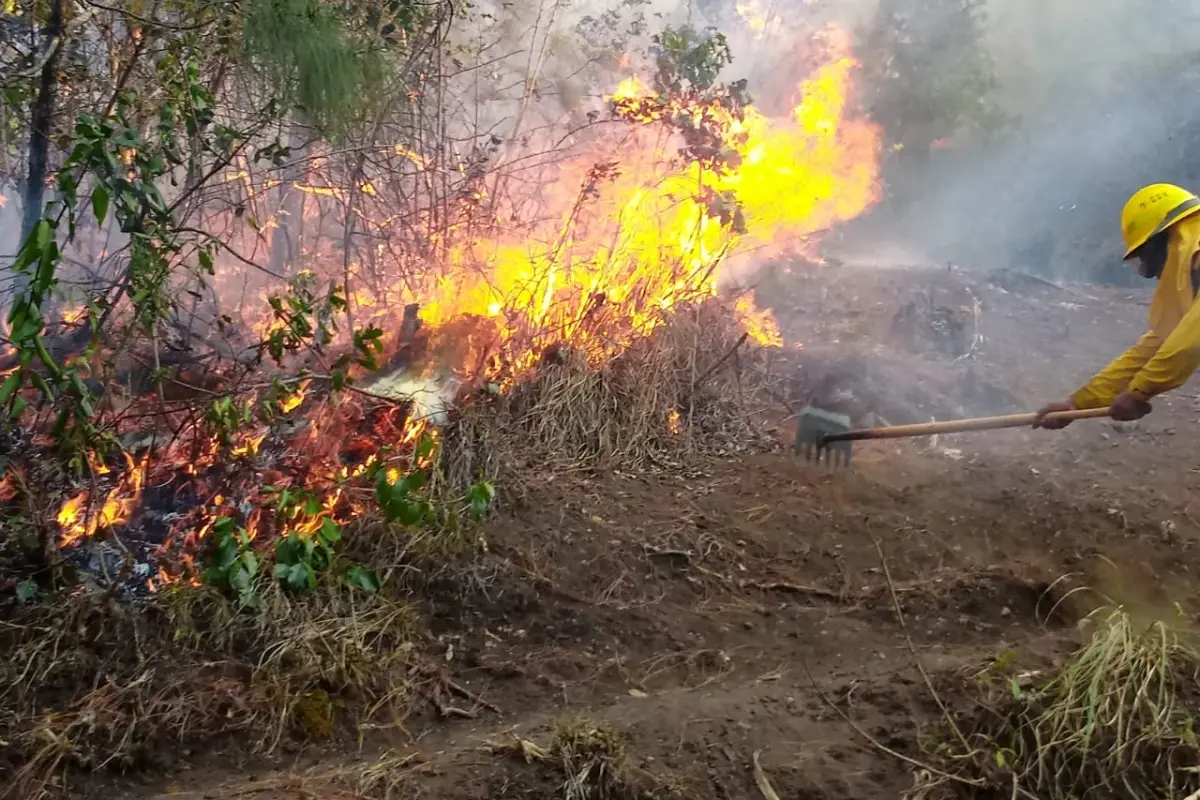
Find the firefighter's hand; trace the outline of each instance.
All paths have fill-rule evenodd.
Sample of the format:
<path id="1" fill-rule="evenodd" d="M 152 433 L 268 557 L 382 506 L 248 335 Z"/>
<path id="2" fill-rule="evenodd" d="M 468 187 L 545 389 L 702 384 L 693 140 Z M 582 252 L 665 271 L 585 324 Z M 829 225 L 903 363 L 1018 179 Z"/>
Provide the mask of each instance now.
<path id="1" fill-rule="evenodd" d="M 1124 391 L 1114 400 L 1109 409 L 1109 415 L 1113 420 L 1122 421 L 1132 421 L 1137 420 L 1153 411 L 1150 403 L 1137 397 L 1128 391 Z"/>
<path id="2" fill-rule="evenodd" d="M 1057 412 L 1071 411 L 1076 409 L 1074 402 L 1068 398 L 1067 400 L 1050 403 L 1038 410 L 1033 427 L 1052 430 L 1064 428 L 1071 424 L 1071 420 L 1046 419 L 1046 415 Z"/>

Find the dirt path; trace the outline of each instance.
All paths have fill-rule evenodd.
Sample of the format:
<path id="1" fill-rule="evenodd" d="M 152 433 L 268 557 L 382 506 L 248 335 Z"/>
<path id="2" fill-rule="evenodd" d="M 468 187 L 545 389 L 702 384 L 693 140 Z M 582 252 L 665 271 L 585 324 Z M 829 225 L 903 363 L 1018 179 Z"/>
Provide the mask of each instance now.
<path id="1" fill-rule="evenodd" d="M 1057 434 L 1034 431 L 859 446 L 853 469 L 837 473 L 795 460 L 784 451 L 738 461 L 690 460 L 688 470 L 662 475 L 564 479 L 537 491 L 486 529 L 487 555 L 455 585 L 438 586 L 428 599 L 430 650 L 464 691 L 441 710 L 449 719 L 410 719 L 392 731 L 373 731 L 356 753 L 352 737 L 325 751 L 297 752 L 270 763 L 240 759 L 234 751 L 182 756 L 169 777 L 136 786 L 126 782 L 106 786 L 110 797 L 347 797 L 364 786 L 393 796 L 449 799 L 585 797 L 563 787 L 573 768 L 592 760 L 617 770 L 628 785 L 660 794 L 712 800 L 761 797 L 752 771 L 753 753 L 781 798 L 897 797 L 912 785 L 913 766 L 887 751 L 919 758 L 921 738 L 941 717 L 931 688 L 952 707 L 954 695 L 981 668 L 1011 652 L 1027 669 L 1044 665 L 1075 642 L 1075 621 L 1099 602 L 1091 592 L 1058 603 L 1076 585 L 1151 607 L 1196 598 L 1189 553 L 1200 535 L 1194 507 L 1196 397 L 1184 389 L 1136 426 L 1083 423 Z M 1122 294 L 1032 301 L 1005 290 L 985 296 L 985 336 L 969 359 L 913 355 L 907 384 L 890 387 L 914 415 L 924 404 L 948 397 L 965 407 L 996 402 L 944 389 L 972 369 L 975 381 L 1020 397 L 1054 397 L 1135 337 L 1145 310 Z M 879 304 L 854 296 L 863 337 L 885 340 L 872 320 Z M 560 743 L 552 758 L 518 757 L 510 751 L 521 738 L 549 749 Z M 856 354 L 866 352 L 848 328 L 836 337 Z M 1070 327 L 1070 338 L 1049 332 L 1054 325 Z"/>

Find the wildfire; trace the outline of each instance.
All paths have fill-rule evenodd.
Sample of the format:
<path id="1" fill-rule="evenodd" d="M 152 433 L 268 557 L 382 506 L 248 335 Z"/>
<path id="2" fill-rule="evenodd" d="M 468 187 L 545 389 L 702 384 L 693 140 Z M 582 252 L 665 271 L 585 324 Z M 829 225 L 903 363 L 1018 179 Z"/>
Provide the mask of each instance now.
<path id="1" fill-rule="evenodd" d="M 565 344 L 598 364 L 659 328 L 672 308 L 718 296 L 727 289 L 736 296 L 731 305 L 747 335 L 770 346 L 783 344 L 775 318 L 737 286 L 736 275 L 750 272 L 748 260 L 811 248 L 819 233 L 868 209 L 878 198 L 879 131 L 871 122 L 854 116 L 849 101 L 855 67 L 846 36 L 833 31 L 826 40 L 830 60 L 797 86 L 791 113 L 772 118 L 753 106 L 738 108 L 661 96 L 635 75 L 619 82 L 608 101 L 627 124 L 611 124 L 553 167 L 553 180 L 540 180 L 536 212 L 481 185 L 464 190 L 463 203 L 497 202 L 487 218 L 500 228 L 480 237 L 477 227 L 422 232 L 438 262 L 403 280 L 380 280 L 375 265 L 331 261 L 291 271 L 318 284 L 332 277 L 345 291 L 356 321 L 390 318 L 401 305 L 417 305 L 428 343 L 426 370 L 392 370 L 361 391 L 412 399 L 391 427 L 371 431 L 371 444 L 411 451 L 418 441 L 437 441 L 437 428 L 446 418 L 462 378 L 485 381 L 489 391 L 502 391 L 538 365 L 549 346 Z M 354 402 L 309 403 L 292 447 L 299 452 L 290 468 L 276 461 L 281 450 L 260 428 L 221 437 L 176 437 L 159 451 L 150 485 L 160 487 L 160 468 L 191 479 L 201 502 L 185 514 L 189 543 L 201 541 L 218 518 L 239 514 L 248 537 L 266 536 L 273 523 L 264 485 L 310 492 L 318 506 L 286 521 L 286 528 L 307 535 L 354 512 L 357 488 L 348 484 L 385 456 L 339 459 L 348 449 L 347 427 L 337 417 Z M 126 455 L 128 468 L 97 509 L 87 490 L 68 499 L 57 514 L 64 546 L 127 521 L 140 501 L 148 467 Z M 290 183 L 312 205 L 345 201 L 346 192 L 320 176 L 316 160 L 306 179 Z M 241 465 L 265 463 L 254 486 L 214 482 L 199 490 L 207 474 L 233 456 Z M 356 212 L 370 226 L 419 225 L 396 208 L 374 214 L 366 201 Z M 269 399 L 284 416 L 301 408 L 309 394 L 309 379 Z M 290 322 L 268 315 L 245 321 L 263 337 L 289 330 Z M 414 169 L 457 170 L 397 146 L 395 153 Z M 716 131 L 714 151 L 696 156 L 686 131 Z M 358 183 L 366 200 L 379 197 L 386 183 L 379 177 Z M 742 15 L 761 14 L 764 32 L 776 21 L 749 0 L 737 7 Z M 682 434 L 684 423 L 673 409 L 665 422 L 671 433 Z M 93 475 L 102 476 L 108 469 L 93 458 Z M 370 292 L 356 278 L 375 277 Z M 248 171 L 230 179 L 250 182 Z M 171 579 L 162 571 L 155 584 Z"/>
<path id="2" fill-rule="evenodd" d="M 826 39 L 833 58 L 797 87 L 795 107 L 787 118 L 772 118 L 749 106 L 740 117 L 714 105 L 690 106 L 669 98 L 651 105 L 652 89 L 635 75 L 620 82 L 610 100 L 647 126 L 619 142 L 598 143 L 592 152 L 559 165 L 557 182 L 547 188 L 550 222 L 531 237 L 526 231 L 489 240 L 449 243 L 450 263 L 442 274 L 414 288 L 404 302 L 421 302 L 421 318 L 435 326 L 470 315 L 493 319 L 507 350 L 500 360 L 512 373 L 495 377 L 504 384 L 535 361 L 531 354 L 548 339 L 565 340 L 600 361 L 660 325 L 664 312 L 682 302 L 716 295 L 727 265 L 751 253 L 760 257 L 809 246 L 809 238 L 837 223 L 857 217 L 879 199 L 877 164 L 880 136 L 876 126 L 847 112 L 855 63 L 846 35 L 832 30 Z M 680 141 L 665 138 L 655 122 L 683 117 L 721 129 L 729 157 L 722 167 L 678 158 Z M 748 295 L 736 304 L 748 331 L 758 342 L 780 344 L 778 329 L 769 313 L 756 310 Z M 621 324 L 589 337 L 599 307 L 619 307 Z"/>
<path id="3" fill-rule="evenodd" d="M 88 503 L 90 493 L 85 490 L 68 499 L 61 508 L 57 516 L 57 521 L 62 530 L 61 545 L 65 546 L 99 531 L 122 524 L 129 519 L 141 500 L 146 467 L 145 462 L 137 464 L 129 454 L 124 454 L 128 467 L 115 487 L 110 490 L 99 510 L 93 512 Z"/>

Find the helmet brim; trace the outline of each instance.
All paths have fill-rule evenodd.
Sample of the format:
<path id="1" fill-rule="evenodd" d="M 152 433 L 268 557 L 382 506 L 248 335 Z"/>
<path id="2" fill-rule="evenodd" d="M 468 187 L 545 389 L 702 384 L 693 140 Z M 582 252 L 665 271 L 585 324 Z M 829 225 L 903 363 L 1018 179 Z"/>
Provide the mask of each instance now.
<path id="1" fill-rule="evenodd" d="M 1135 257 L 1137 251 L 1148 241 L 1155 236 L 1167 230 L 1173 225 L 1195 214 L 1200 212 L 1200 198 L 1193 197 L 1181 203 L 1166 214 L 1158 226 L 1134 243 L 1130 244 L 1127 248 L 1122 260 L 1128 260 Z"/>

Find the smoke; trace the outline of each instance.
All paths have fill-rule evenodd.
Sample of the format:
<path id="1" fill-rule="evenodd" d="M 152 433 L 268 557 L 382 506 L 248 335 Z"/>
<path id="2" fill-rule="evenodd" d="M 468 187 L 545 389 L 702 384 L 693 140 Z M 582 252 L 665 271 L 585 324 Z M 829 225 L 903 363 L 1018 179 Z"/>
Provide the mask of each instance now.
<path id="1" fill-rule="evenodd" d="M 1200 141 L 1200 61 L 1190 35 L 1200 21 L 1200 6 L 1193 2 L 1134 0 L 987 0 L 979 44 L 991 67 L 993 83 L 982 101 L 992 103 L 1006 122 L 988 134 L 948 130 L 941 133 L 950 146 L 929 152 L 924 164 L 891 173 L 888 202 L 846 232 L 838 252 L 848 259 L 871 260 L 873 251 L 882 246 L 905 251 L 905 261 L 954 262 L 964 266 L 1015 268 L 1067 279 L 1123 279 L 1118 214 L 1129 194 L 1149 182 L 1173 182 L 1200 190 L 1200 166 L 1193 154 Z M 953 76 L 960 65 L 948 60 L 932 67 Z"/>
<path id="2" fill-rule="evenodd" d="M 481 0 L 451 34 L 461 75 L 452 82 L 452 105 L 469 129 L 462 133 L 493 132 L 501 138 L 519 140 L 533 132 L 579 127 L 588 112 L 598 111 L 621 79 L 648 66 L 653 37 L 667 28 L 715 29 L 727 38 L 734 59 L 720 77 L 725 81 L 747 80 L 755 105 L 767 113 L 788 111 L 797 103 L 796 88 L 819 62 L 820 50 L 815 34 L 832 24 L 852 30 L 868 19 L 878 0 L 645 0 L 544 0 L 520 5 L 501 0 Z"/>
<path id="3" fill-rule="evenodd" d="M 1200 96 L 1194 90 L 1200 69 L 1190 37 L 1200 21 L 1200 4 L 1185 0 L 982 0 L 973 16 L 962 11 L 970 0 L 811 0 L 800 4 L 773 0 L 599 0 L 566 4 L 549 1 L 520 7 L 479 5 L 470 42 L 485 69 L 470 72 L 464 96 L 477 129 L 494 130 L 508 150 L 582 124 L 603 105 L 603 98 L 649 49 L 652 35 L 668 26 L 715 27 L 727 36 L 734 58 L 724 78 L 746 80 L 758 106 L 771 115 L 794 105 L 796 87 L 815 57 L 814 33 L 832 23 L 856 33 L 857 56 L 864 62 L 863 102 L 909 151 L 887 164 L 888 196 L 879 207 L 826 244 L 828 255 L 873 263 L 954 263 L 964 266 L 1016 268 L 1064 278 L 1107 279 L 1121 276 L 1117 219 L 1126 197 L 1146 182 L 1169 181 L 1200 188 L 1200 163 L 1188 155 L 1200 141 Z M 923 59 L 918 86 L 871 81 L 888 71 L 870 31 L 889 29 L 899 22 Z M 969 90 L 978 83 L 978 105 L 996 120 L 938 118 L 909 96 Z M 964 55 L 977 58 L 989 74 L 977 78 Z M 906 139 L 904 126 L 918 130 Z"/>

